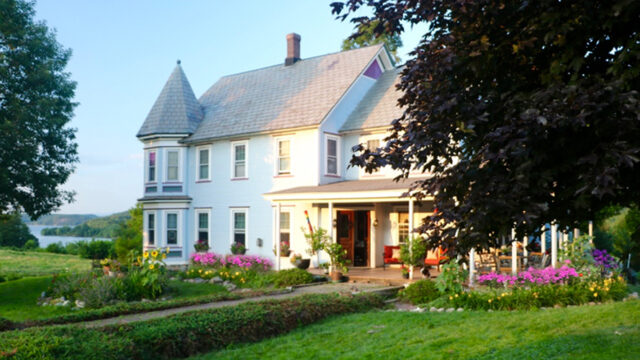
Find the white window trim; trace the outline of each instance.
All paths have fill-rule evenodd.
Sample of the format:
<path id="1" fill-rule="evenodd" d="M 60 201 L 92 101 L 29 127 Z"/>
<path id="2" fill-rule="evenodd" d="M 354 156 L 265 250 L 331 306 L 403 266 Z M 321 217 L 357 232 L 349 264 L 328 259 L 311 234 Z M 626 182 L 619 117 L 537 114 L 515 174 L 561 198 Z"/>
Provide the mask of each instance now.
<path id="1" fill-rule="evenodd" d="M 275 138 L 274 151 L 275 164 L 274 169 L 274 176 L 289 176 L 293 175 L 293 141 L 292 137 L 279 137 Z M 283 141 L 289 141 L 289 158 L 290 164 L 289 172 L 280 172 L 280 166 L 279 144 Z"/>
<path id="2" fill-rule="evenodd" d="M 360 144 L 364 144 L 366 146 L 368 141 L 373 140 L 378 140 L 380 148 L 385 143 L 383 139 L 385 138 L 385 134 L 371 134 L 369 135 L 364 135 L 360 136 L 359 141 Z M 359 168 L 360 177 L 380 177 L 385 175 L 384 168 L 379 168 L 377 172 L 371 173 L 367 173 L 363 168 Z"/>
<path id="3" fill-rule="evenodd" d="M 182 228 L 183 230 L 182 221 L 182 211 L 170 210 L 164 210 L 163 213 L 163 231 L 162 235 L 165 246 L 173 248 L 182 248 Z M 167 228 L 168 223 L 167 219 L 169 214 L 177 214 L 177 244 L 169 244 L 167 235 L 168 227 Z M 157 238 L 156 241 L 157 244 Z"/>
<path id="4" fill-rule="evenodd" d="M 281 207 L 280 212 L 281 213 L 288 213 L 289 215 L 289 227 L 287 230 L 289 231 L 289 235 L 290 249 L 293 242 L 292 239 L 293 220 L 293 216 L 292 218 L 293 213 L 291 208 Z M 278 234 L 278 240 L 280 240 L 282 234 Z M 282 233 L 282 229 L 280 226 L 280 233 Z M 276 210 L 277 212 L 277 208 L 276 206 Z M 280 217 L 277 218 L 280 219 Z"/>
<path id="5" fill-rule="evenodd" d="M 246 139 L 242 141 L 237 141 L 231 142 L 231 179 L 249 179 L 249 143 Z M 235 176 L 235 156 L 236 146 L 245 145 L 245 161 L 244 159 L 245 167 L 245 172 L 244 176 L 238 177 Z"/>
<path id="6" fill-rule="evenodd" d="M 211 163 L 212 151 L 211 146 L 201 146 L 196 148 L 196 165 L 195 174 L 196 178 L 195 180 L 196 182 L 203 181 L 210 181 L 212 176 L 211 177 L 212 170 Z M 208 159 L 208 173 L 206 178 L 201 178 L 200 175 L 200 154 L 201 150 L 207 150 L 209 154 Z"/>
<path id="7" fill-rule="evenodd" d="M 145 159 L 144 174 L 145 184 L 156 184 L 159 182 L 158 161 L 158 153 L 155 149 L 153 150 L 147 150 L 146 153 Z M 153 181 L 149 180 L 150 168 L 149 162 L 151 153 L 155 153 L 155 178 Z"/>
<path id="8" fill-rule="evenodd" d="M 235 230 L 234 223 L 234 213 L 245 213 L 245 247 L 248 251 L 249 245 L 249 207 L 237 207 L 230 209 L 230 240 L 229 245 L 233 245 L 234 241 Z"/>
<path id="9" fill-rule="evenodd" d="M 195 211 L 194 238 L 193 244 L 195 245 L 198 241 L 200 228 L 199 225 L 199 215 L 205 213 L 206 213 L 208 217 L 208 226 L 207 230 L 208 232 L 207 243 L 210 249 L 211 247 L 212 249 L 211 234 L 211 225 L 212 221 L 211 214 L 211 209 L 196 209 Z"/>
<path id="10" fill-rule="evenodd" d="M 165 150 L 164 155 L 165 165 L 164 170 L 164 179 L 163 183 L 183 183 L 182 174 L 182 149 L 178 148 L 170 148 Z M 173 152 L 174 151 L 178 153 L 178 167 L 177 172 L 178 178 L 174 180 L 170 180 L 168 177 L 169 173 L 168 168 L 169 170 L 169 165 L 168 156 L 169 152 Z"/>
<path id="11" fill-rule="evenodd" d="M 324 176 L 341 176 L 341 162 L 340 164 L 341 158 L 341 150 L 340 137 L 335 135 L 325 134 L 324 149 Z M 329 140 L 336 140 L 336 174 L 329 173 L 328 168 L 328 162 L 329 158 L 328 151 L 328 144 Z"/>
<path id="12" fill-rule="evenodd" d="M 143 211 L 143 237 L 144 247 L 159 247 L 158 240 L 159 240 L 157 228 L 158 228 L 158 216 L 157 211 Z M 148 231 L 150 230 L 148 220 L 149 215 L 154 215 L 154 244 L 149 244 L 149 235 Z"/>

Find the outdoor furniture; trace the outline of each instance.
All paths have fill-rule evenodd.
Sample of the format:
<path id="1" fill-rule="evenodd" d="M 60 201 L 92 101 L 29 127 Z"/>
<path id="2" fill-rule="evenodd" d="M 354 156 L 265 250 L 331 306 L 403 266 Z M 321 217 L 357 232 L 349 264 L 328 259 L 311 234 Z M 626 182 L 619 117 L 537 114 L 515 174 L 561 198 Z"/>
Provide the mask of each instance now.
<path id="1" fill-rule="evenodd" d="M 400 258 L 400 246 L 389 246 L 385 245 L 384 247 L 383 258 L 383 270 L 385 269 L 387 264 L 402 264 L 402 262 Z"/>
<path id="2" fill-rule="evenodd" d="M 477 273 L 481 274 L 485 274 L 497 271 L 498 265 L 498 261 L 496 255 L 492 252 L 487 253 L 481 253 L 476 255 L 476 269 Z"/>
<path id="3" fill-rule="evenodd" d="M 542 269 L 549 266 L 550 264 L 550 257 L 548 254 L 539 252 L 533 252 L 529 254 L 528 261 L 528 265 L 537 269 Z"/>
<path id="4" fill-rule="evenodd" d="M 508 273 L 512 272 L 512 256 L 510 255 L 503 255 L 499 256 L 499 269 L 501 273 Z M 521 268 L 522 259 L 522 256 L 517 256 L 516 270 Z"/>
<path id="5" fill-rule="evenodd" d="M 445 255 L 447 250 L 443 250 L 439 247 L 434 250 L 428 250 L 427 255 L 423 263 L 427 266 L 436 266 L 438 271 L 440 271 L 440 265 L 444 264 L 444 263 L 448 262 L 449 258 Z"/>

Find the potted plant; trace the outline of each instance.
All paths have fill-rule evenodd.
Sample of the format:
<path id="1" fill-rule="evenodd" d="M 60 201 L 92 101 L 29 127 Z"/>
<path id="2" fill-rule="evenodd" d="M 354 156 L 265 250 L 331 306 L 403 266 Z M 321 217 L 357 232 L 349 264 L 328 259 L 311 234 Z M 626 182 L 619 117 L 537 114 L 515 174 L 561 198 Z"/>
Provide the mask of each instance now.
<path id="1" fill-rule="evenodd" d="M 241 255 L 245 254 L 246 250 L 246 248 L 244 244 L 238 242 L 234 242 L 231 246 L 231 253 L 235 255 Z"/>
<path id="2" fill-rule="evenodd" d="M 289 242 L 282 240 L 280 243 L 280 257 L 289 257 L 289 256 L 291 252 Z M 274 246 L 273 251 L 274 255 L 278 256 L 277 255 L 277 250 Z"/>
<path id="3" fill-rule="evenodd" d="M 346 250 L 338 243 L 326 243 L 323 250 L 329 255 L 330 259 L 331 269 L 330 273 L 332 280 L 337 281 L 342 280 L 343 273 L 347 273 L 348 269 L 346 265 L 348 261 L 346 258 Z"/>
<path id="4" fill-rule="evenodd" d="M 319 267 L 321 266 L 320 261 L 320 256 L 319 252 L 324 249 L 325 245 L 330 242 L 331 242 L 331 238 L 327 235 L 327 231 L 325 229 L 321 228 L 316 229 L 316 231 L 308 234 L 303 226 L 302 230 L 307 241 L 309 245 L 307 252 L 310 255 L 316 255 L 317 263 Z"/>
<path id="5" fill-rule="evenodd" d="M 404 279 L 408 279 L 409 277 L 409 269 L 403 264 L 401 268 L 402 276 Z"/>
<path id="6" fill-rule="evenodd" d="M 209 246 L 206 240 L 201 240 L 203 239 L 199 240 L 198 240 L 196 244 L 194 244 L 194 249 L 195 247 L 196 252 L 203 253 L 208 251 L 209 250 Z"/>
<path id="7" fill-rule="evenodd" d="M 319 265 L 319 267 L 323 269 L 324 273 L 328 275 L 329 274 L 329 270 L 330 264 L 328 262 L 324 262 Z"/>
<path id="8" fill-rule="evenodd" d="M 403 263 L 403 268 L 407 265 L 407 268 L 403 270 L 403 277 L 406 270 L 407 278 L 409 273 L 409 267 L 419 266 L 423 265 L 427 250 L 426 246 L 426 242 L 423 238 L 419 237 L 414 237 L 411 241 L 407 241 L 407 242 L 401 245 L 400 252 L 401 260 Z"/>
<path id="9" fill-rule="evenodd" d="M 306 259 L 302 257 L 302 255 L 298 253 L 292 253 L 290 259 L 291 264 L 302 270 L 306 270 L 309 267 L 310 263 L 310 259 L 306 258 Z"/>
<path id="10" fill-rule="evenodd" d="M 101 266 L 102 264 L 103 274 L 105 275 L 109 275 L 110 270 L 111 260 L 109 259 L 104 259 L 100 261 Z"/>

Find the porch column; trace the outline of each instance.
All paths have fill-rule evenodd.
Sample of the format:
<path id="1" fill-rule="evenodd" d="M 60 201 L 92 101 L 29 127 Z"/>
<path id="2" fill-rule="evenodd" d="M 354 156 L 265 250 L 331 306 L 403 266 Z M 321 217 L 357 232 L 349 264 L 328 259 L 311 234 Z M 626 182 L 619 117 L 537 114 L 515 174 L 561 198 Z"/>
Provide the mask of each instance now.
<path id="1" fill-rule="evenodd" d="M 555 224 L 551 224 L 551 264 L 553 268 L 556 268 L 557 264 L 558 243 L 557 234 L 558 234 L 557 229 L 557 225 Z"/>
<path id="2" fill-rule="evenodd" d="M 593 221 L 589 221 L 588 228 L 588 235 L 590 239 L 589 240 L 592 245 L 593 241 Z"/>
<path id="3" fill-rule="evenodd" d="M 333 202 L 329 202 L 328 204 L 329 220 L 329 235 L 333 242 L 336 242 L 334 238 L 334 232 L 333 221 L 334 223 L 333 214 Z"/>
<path id="4" fill-rule="evenodd" d="M 515 229 L 512 229 L 511 237 L 512 241 L 511 243 L 512 251 L 512 274 L 515 275 L 517 274 L 517 245 Z"/>
<path id="5" fill-rule="evenodd" d="M 276 230 L 276 238 L 275 236 L 276 242 L 276 255 L 277 259 L 276 264 L 276 270 L 280 271 L 281 267 L 281 262 L 280 264 L 281 257 L 281 253 L 280 232 L 281 232 L 280 225 L 281 204 L 279 201 L 277 204 L 276 210 L 276 214 L 275 218 L 276 224 L 275 228 Z"/>
<path id="6" fill-rule="evenodd" d="M 524 265 L 528 265 L 528 252 L 527 248 L 528 242 L 528 236 L 524 236 L 523 239 L 523 257 L 522 262 L 523 260 L 523 268 L 524 266 Z"/>
<path id="7" fill-rule="evenodd" d="M 541 236 L 540 234 L 541 248 L 541 252 L 543 255 L 546 251 L 546 241 L 545 234 L 546 226 L 543 226 L 542 229 Z"/>
<path id="8" fill-rule="evenodd" d="M 410 199 L 408 205 L 408 212 L 409 222 L 408 226 L 409 230 L 409 246 L 410 258 L 412 255 L 413 239 L 413 235 L 412 235 L 414 227 L 413 221 L 414 213 L 413 199 Z M 409 271 L 410 279 L 413 279 L 413 266 L 410 266 Z"/>
<path id="9" fill-rule="evenodd" d="M 567 251 L 568 245 L 569 235 L 567 229 L 565 229 L 565 230 L 563 233 L 563 242 L 562 246 L 563 250 Z M 563 260 L 565 260 L 564 258 Z"/>
<path id="10" fill-rule="evenodd" d="M 469 287 L 473 287 L 474 283 L 475 273 L 475 248 L 472 248 L 469 253 Z"/>
<path id="11" fill-rule="evenodd" d="M 580 230 L 578 228 L 574 228 L 574 240 L 580 236 Z"/>

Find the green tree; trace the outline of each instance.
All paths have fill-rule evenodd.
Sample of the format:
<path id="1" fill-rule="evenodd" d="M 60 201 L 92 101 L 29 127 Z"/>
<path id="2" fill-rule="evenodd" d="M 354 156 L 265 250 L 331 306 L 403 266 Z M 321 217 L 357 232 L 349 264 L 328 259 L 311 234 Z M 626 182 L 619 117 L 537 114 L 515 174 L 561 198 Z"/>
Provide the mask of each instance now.
<path id="1" fill-rule="evenodd" d="M 514 226 L 518 236 L 538 233 L 542 224 L 556 221 L 562 227 L 576 227 L 581 221 L 593 219 L 597 211 L 611 204 L 639 203 L 640 158 L 640 66 L 640 2 L 628 0 L 597 1 L 568 1 L 546 0 L 524 1 L 483 0 L 477 1 L 350 0 L 331 4 L 340 20 L 349 19 L 360 27 L 380 21 L 375 31 L 392 35 L 401 34 L 406 25 L 426 24 L 427 29 L 402 71 L 399 89 L 403 92 L 398 103 L 405 110 L 401 118 L 393 119 L 387 144 L 374 155 L 360 145 L 350 164 L 370 170 L 387 165 L 400 171 L 405 178 L 413 171 L 428 173 L 429 177 L 415 183 L 416 197 L 433 196 L 438 212 L 425 221 L 420 230 L 429 234 L 430 245 L 454 246 L 463 252 L 475 247 L 498 247 L 501 236 L 508 236 Z M 360 16 L 363 6 L 372 9 L 373 16 Z"/>
<path id="2" fill-rule="evenodd" d="M 397 51 L 403 44 L 400 35 L 396 34 L 389 34 L 382 32 L 381 23 L 380 21 L 374 20 L 369 23 L 363 24 L 356 27 L 356 33 L 344 40 L 342 44 L 342 50 L 349 50 L 377 44 L 385 44 L 388 50 L 392 55 L 396 63 L 399 63 L 402 59 L 398 56 Z"/>
<path id="3" fill-rule="evenodd" d="M 625 268 L 630 258 L 631 267 L 637 269 L 640 267 L 640 209 L 635 206 L 630 206 L 632 207 L 619 209 L 616 213 L 604 220 L 599 226 L 605 234 L 607 234 L 611 240 L 611 253 L 623 261 Z"/>
<path id="4" fill-rule="evenodd" d="M 116 255 L 120 262 L 126 263 L 128 258 L 129 253 L 133 250 L 142 251 L 142 243 L 143 215 L 142 204 L 139 203 L 133 208 L 129 210 L 130 218 L 124 223 L 120 224 L 115 241 L 115 249 Z"/>
<path id="5" fill-rule="evenodd" d="M 34 21 L 33 3 L 22 0 L 2 0 L 0 4 L 0 135 L 0 213 L 24 211 L 33 219 L 50 212 L 73 198 L 73 193 L 59 188 L 72 172 L 77 161 L 77 146 L 74 141 L 76 130 L 66 127 L 72 116 L 76 103 L 72 102 L 76 85 L 65 70 L 71 52 L 56 41 L 54 33 L 42 22 Z"/>
<path id="6" fill-rule="evenodd" d="M 36 237 L 31 234 L 27 225 L 23 223 L 19 214 L 16 213 L 12 214 L 4 214 L 0 215 L 0 246 L 24 247 L 29 241 L 29 247 L 38 247 L 38 241 Z"/>

